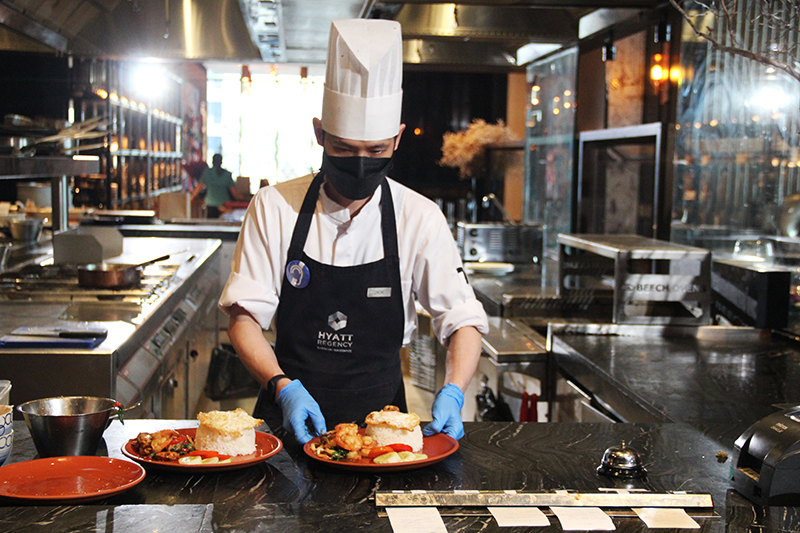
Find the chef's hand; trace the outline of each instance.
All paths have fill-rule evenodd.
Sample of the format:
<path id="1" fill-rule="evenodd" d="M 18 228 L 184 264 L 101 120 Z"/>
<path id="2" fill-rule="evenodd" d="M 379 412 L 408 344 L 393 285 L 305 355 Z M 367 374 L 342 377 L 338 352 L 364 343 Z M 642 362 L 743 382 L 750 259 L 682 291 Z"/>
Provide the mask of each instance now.
<path id="1" fill-rule="evenodd" d="M 460 388 L 453 383 L 449 383 L 438 392 L 432 407 L 432 414 L 433 420 L 423 431 L 423 435 L 428 436 L 441 432 L 458 440 L 464 436 L 463 424 L 461 418 L 461 411 L 464 401 L 464 395 Z"/>
<path id="2" fill-rule="evenodd" d="M 283 427 L 288 431 L 293 434 L 300 444 L 304 444 L 314 437 L 308 432 L 306 422 L 310 417 L 313 428 L 319 434 L 326 433 L 326 423 L 318 404 L 307 391 L 300 381 L 295 379 L 281 389 L 278 395 L 277 400 L 281 408 L 283 416 Z"/>

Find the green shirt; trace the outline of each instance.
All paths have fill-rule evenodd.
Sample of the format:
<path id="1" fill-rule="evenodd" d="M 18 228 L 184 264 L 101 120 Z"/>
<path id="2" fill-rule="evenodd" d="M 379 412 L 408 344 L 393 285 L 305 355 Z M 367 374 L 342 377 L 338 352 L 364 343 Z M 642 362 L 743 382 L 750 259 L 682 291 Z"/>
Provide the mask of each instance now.
<path id="1" fill-rule="evenodd" d="M 225 202 L 233 200 L 229 189 L 235 185 L 230 171 L 221 168 L 219 175 L 213 167 L 205 170 L 201 176 L 200 181 L 206 186 L 205 206 L 221 207 Z"/>

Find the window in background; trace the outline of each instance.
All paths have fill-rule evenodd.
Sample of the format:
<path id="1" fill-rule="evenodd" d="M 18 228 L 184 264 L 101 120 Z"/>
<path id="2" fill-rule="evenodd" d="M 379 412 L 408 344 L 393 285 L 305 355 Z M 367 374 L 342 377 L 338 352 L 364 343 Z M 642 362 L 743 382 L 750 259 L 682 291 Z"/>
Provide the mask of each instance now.
<path id="1" fill-rule="evenodd" d="M 249 87 L 243 87 L 239 72 L 221 73 L 208 69 L 207 97 L 209 113 L 208 136 L 209 140 L 208 153 L 213 154 L 211 141 L 215 136 L 220 139 L 223 166 L 232 172 L 234 176 L 249 176 L 252 191 L 256 191 L 262 179 L 274 184 L 305 175 L 318 169 L 321 163 L 322 148 L 317 145 L 313 132 L 312 119 L 320 116 L 325 76 L 311 76 L 301 79 L 299 68 L 295 74 L 265 73 L 253 72 Z M 217 105 L 219 109 L 219 121 L 211 120 L 212 109 Z"/>
<path id="2" fill-rule="evenodd" d="M 208 102 L 207 108 L 208 112 L 208 122 L 212 124 L 220 124 L 222 119 L 222 102 Z"/>
<path id="3" fill-rule="evenodd" d="M 222 147 L 222 141 L 221 137 L 217 136 L 209 136 L 207 142 L 207 152 L 209 155 L 209 160 L 215 153 L 221 153 Z"/>

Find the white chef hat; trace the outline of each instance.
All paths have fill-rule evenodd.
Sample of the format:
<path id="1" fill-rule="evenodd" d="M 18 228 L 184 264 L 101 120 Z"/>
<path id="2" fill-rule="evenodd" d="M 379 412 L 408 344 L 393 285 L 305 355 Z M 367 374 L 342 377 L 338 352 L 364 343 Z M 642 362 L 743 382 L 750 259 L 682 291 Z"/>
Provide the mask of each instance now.
<path id="1" fill-rule="evenodd" d="M 402 40 L 400 24 L 395 21 L 371 19 L 348 19 L 344 20 L 333 20 L 330 31 L 324 96 L 321 121 L 325 131 L 342 138 L 357 140 L 382 140 L 398 135 L 401 117 L 402 95 Z"/>

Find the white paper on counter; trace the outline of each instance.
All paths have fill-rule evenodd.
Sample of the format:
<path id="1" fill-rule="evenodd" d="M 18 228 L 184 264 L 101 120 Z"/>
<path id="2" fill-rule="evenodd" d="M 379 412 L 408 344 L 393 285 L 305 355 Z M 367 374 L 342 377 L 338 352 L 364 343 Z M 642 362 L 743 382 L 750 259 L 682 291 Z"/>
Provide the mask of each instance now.
<path id="1" fill-rule="evenodd" d="M 386 510 L 389 520 L 394 533 L 448 533 L 437 507 L 387 507 Z"/>
<path id="2" fill-rule="evenodd" d="M 542 527 L 550 525 L 550 521 L 542 511 L 536 507 L 487 507 L 497 522 L 499 527 Z"/>
<path id="3" fill-rule="evenodd" d="M 633 511 L 644 521 L 648 528 L 700 529 L 700 525 L 681 508 L 634 508 Z"/>
<path id="4" fill-rule="evenodd" d="M 598 507 L 549 507 L 558 518 L 564 531 L 591 531 L 595 530 L 614 531 L 615 527 L 610 517 Z"/>

